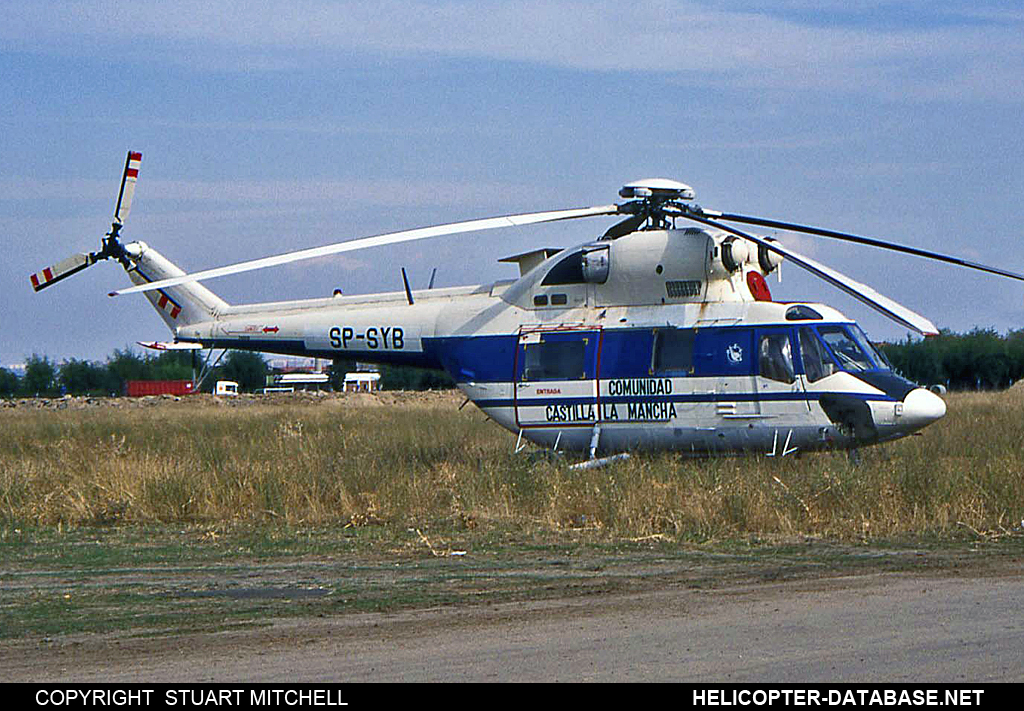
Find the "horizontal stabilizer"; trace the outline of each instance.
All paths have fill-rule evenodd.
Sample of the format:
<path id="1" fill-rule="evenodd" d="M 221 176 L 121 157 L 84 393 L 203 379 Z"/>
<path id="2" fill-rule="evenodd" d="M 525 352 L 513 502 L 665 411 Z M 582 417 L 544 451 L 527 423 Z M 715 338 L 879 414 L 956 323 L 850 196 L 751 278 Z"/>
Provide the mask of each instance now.
<path id="1" fill-rule="evenodd" d="M 30 280 L 35 291 L 39 291 L 90 266 L 92 262 L 88 254 L 78 253 L 60 262 L 37 273 L 31 275 Z"/>
<path id="2" fill-rule="evenodd" d="M 200 350 L 204 347 L 199 343 L 185 342 L 160 342 L 156 341 L 148 342 L 137 341 L 137 344 L 148 349 L 160 351 L 177 350 Z"/>

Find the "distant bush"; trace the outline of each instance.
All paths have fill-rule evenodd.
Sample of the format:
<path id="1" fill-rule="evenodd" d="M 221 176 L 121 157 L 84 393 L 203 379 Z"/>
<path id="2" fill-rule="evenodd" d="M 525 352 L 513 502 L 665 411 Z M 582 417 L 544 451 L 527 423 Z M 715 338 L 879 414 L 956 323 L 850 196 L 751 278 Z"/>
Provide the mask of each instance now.
<path id="1" fill-rule="evenodd" d="M 23 395 L 34 396 L 44 396 L 56 394 L 58 388 L 56 367 L 47 357 L 34 354 L 26 362 L 25 374 L 22 379 L 20 391 Z"/>
<path id="2" fill-rule="evenodd" d="M 385 365 L 380 368 L 381 378 L 380 385 L 383 390 L 436 390 L 451 389 L 455 387 L 455 381 L 444 371 L 407 366 Z M 357 372 L 358 364 L 355 360 L 337 359 L 332 364 L 330 371 L 332 389 L 339 391 L 343 390 L 343 386 L 345 374 L 349 372 Z"/>
<path id="3" fill-rule="evenodd" d="M 383 366 L 381 372 L 381 388 L 387 390 L 431 390 L 450 389 L 455 387 L 455 381 L 444 371 L 404 366 Z"/>
<path id="4" fill-rule="evenodd" d="M 11 397 L 18 393 L 20 385 L 20 378 L 13 372 L 6 369 L 0 368 L 0 397 Z"/>
<path id="5" fill-rule="evenodd" d="M 121 380 L 106 366 L 87 361 L 71 359 L 63 362 L 58 368 L 58 379 L 62 392 L 79 395 L 83 394 L 102 395 L 107 395 L 120 392 L 122 388 Z"/>

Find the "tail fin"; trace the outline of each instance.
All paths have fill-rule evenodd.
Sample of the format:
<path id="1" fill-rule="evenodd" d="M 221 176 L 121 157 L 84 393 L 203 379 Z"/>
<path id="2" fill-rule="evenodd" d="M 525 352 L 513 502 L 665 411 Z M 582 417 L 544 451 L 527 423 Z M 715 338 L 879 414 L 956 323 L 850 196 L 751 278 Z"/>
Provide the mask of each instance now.
<path id="1" fill-rule="evenodd" d="M 144 293 L 172 332 L 176 332 L 178 327 L 212 319 L 229 305 L 197 281 Z M 143 242 L 132 242 L 124 247 L 128 260 L 126 270 L 133 283 L 139 285 L 186 274 L 185 272 Z"/>

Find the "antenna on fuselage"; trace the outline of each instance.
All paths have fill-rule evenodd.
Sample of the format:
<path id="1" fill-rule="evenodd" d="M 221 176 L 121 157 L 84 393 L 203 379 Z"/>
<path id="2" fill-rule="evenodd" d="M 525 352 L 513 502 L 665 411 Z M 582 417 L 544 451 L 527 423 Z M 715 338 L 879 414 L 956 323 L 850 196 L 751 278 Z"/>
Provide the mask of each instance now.
<path id="1" fill-rule="evenodd" d="M 401 270 L 404 286 L 407 298 L 409 305 L 413 305 L 414 301 L 412 296 L 409 282 L 407 276 L 406 269 L 402 266 Z"/>

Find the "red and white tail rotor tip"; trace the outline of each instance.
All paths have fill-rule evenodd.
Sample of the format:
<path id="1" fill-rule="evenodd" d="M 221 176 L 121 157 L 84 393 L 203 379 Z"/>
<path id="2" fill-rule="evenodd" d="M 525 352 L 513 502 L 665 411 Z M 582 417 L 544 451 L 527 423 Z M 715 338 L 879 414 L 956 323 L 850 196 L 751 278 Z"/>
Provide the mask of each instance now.
<path id="1" fill-rule="evenodd" d="M 115 210 L 115 222 L 120 225 L 124 224 L 128 217 L 141 163 L 142 153 L 129 150 L 127 156 L 117 203 Z"/>

